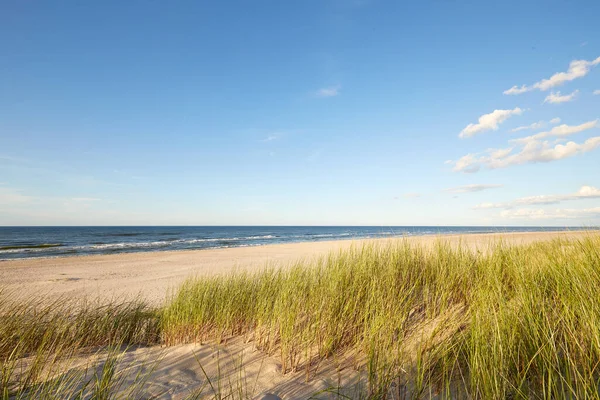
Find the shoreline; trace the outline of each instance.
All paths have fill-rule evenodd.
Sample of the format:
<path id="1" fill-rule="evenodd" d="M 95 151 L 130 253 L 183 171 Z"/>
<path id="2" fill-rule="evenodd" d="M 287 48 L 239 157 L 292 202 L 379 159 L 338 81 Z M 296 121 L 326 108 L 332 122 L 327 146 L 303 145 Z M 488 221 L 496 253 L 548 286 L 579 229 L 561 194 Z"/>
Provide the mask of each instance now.
<path id="1" fill-rule="evenodd" d="M 223 251 L 242 248 L 251 248 L 321 243 L 326 243 L 376 241 L 383 241 L 435 237 L 477 236 L 520 235 L 527 235 L 532 234 L 536 235 L 555 234 L 569 234 L 573 233 L 578 234 L 586 232 L 600 232 L 600 228 L 594 228 L 589 229 L 579 228 L 572 230 L 568 228 L 554 230 L 538 231 L 481 232 L 461 233 L 443 233 L 394 235 L 383 237 L 359 237 L 309 241 L 293 241 L 276 243 L 258 244 L 252 244 L 236 246 L 229 246 L 198 248 L 189 249 L 153 250 L 125 251 L 121 252 L 90 254 L 67 254 L 12 258 L 0 258 L 0 266 L 4 263 L 23 262 L 38 260 L 48 260 L 81 258 L 96 257 L 107 257 L 131 255 L 182 253 L 190 253 L 223 250 Z"/>
<path id="2" fill-rule="evenodd" d="M 462 243 L 473 248 L 485 246 L 500 238 L 514 244 L 524 244 L 561 237 L 577 238 L 594 233 L 599 230 L 564 231 L 560 231 L 423 235 L 368 239 L 350 239 L 272 244 L 255 246 L 208 249 L 153 251 L 44 258 L 40 257 L 6 260 L 0 263 L 0 279 L 3 288 L 20 297 L 43 296 L 54 298 L 63 296 L 76 297 L 88 297 L 100 299 L 117 298 L 123 299 L 137 297 L 156 303 L 164 301 L 169 291 L 191 276 L 207 276 L 243 271 L 258 271 L 268 266 L 285 267 L 297 261 L 313 259 L 357 245 L 385 243 L 405 240 L 416 245 L 430 246 L 441 239 L 454 244 Z"/>

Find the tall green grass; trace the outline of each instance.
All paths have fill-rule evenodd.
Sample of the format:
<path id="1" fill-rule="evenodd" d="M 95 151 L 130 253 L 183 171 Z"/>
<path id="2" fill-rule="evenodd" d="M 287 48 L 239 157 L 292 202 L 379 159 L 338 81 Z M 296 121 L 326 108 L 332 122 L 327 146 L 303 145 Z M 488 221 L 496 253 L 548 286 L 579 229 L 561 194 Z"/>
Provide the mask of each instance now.
<path id="1" fill-rule="evenodd" d="M 70 300 L 66 298 L 49 301 L 43 298 L 16 300 L 12 293 L 0 290 L 0 399 L 17 398 L 55 398 L 60 397 L 101 399 L 109 386 L 115 386 L 114 365 L 120 357 L 115 350 L 125 346 L 157 344 L 159 336 L 158 310 L 152 309 L 140 301 L 102 303 Z M 69 362 L 76 356 L 86 353 L 91 355 L 104 349 L 109 349 L 98 373 L 80 369 L 72 371 Z M 84 369 L 96 368 L 90 365 Z"/>
<path id="2" fill-rule="evenodd" d="M 117 376 L 118 350 L 128 346 L 198 342 L 227 342 L 230 338 L 244 336 L 263 351 L 280 358 L 283 372 L 303 371 L 309 380 L 325 358 L 362 371 L 367 378 L 357 398 L 384 399 L 436 397 L 479 398 L 600 398 L 600 236 L 591 234 L 580 240 L 559 240 L 519 246 L 496 242 L 477 250 L 441 242 L 432 247 L 421 247 L 402 240 L 381 245 L 369 245 L 335 253 L 314 263 L 299 263 L 289 268 L 272 268 L 256 273 L 246 273 L 190 279 L 168 297 L 163 307 L 151 308 L 139 301 L 106 304 L 76 301 L 35 299 L 16 302 L 10 293 L 0 291 L 0 398 L 117 398 L 123 387 Z M 64 366 L 75 356 L 93 353 L 111 348 L 98 370 L 77 372 Z M 193 396 L 228 397 L 213 384 L 211 389 Z M 142 392 L 130 391 L 131 397 L 140 397 Z M 349 392 L 337 388 L 328 394 Z M 230 393 L 246 393 L 237 387 Z"/>
<path id="3" fill-rule="evenodd" d="M 474 250 L 441 242 L 431 249 L 411 245 L 406 241 L 381 246 L 369 245 L 334 254 L 314 265 L 297 265 L 290 269 L 271 269 L 259 273 L 189 279 L 174 295 L 161 314 L 161 339 L 168 344 L 195 341 L 222 340 L 239 335 L 248 335 L 262 350 L 280 357 L 284 372 L 311 368 L 324 358 L 355 354 L 355 367 L 368 371 L 370 396 L 377 398 L 388 396 L 392 388 L 402 388 L 415 397 L 426 396 L 488 398 L 599 398 L 600 360 L 600 237 L 591 235 L 583 240 L 558 240 L 524 246 L 511 246 L 498 242 L 485 249 Z"/>

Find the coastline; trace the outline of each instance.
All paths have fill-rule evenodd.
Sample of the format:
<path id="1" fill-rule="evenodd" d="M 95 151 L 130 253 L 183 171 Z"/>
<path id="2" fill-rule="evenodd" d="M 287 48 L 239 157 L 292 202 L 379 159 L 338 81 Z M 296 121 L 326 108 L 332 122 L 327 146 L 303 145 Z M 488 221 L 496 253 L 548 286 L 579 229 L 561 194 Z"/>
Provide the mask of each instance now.
<path id="1" fill-rule="evenodd" d="M 95 298 L 99 300 L 116 298 L 123 299 L 138 297 L 153 303 L 159 303 L 164 300 L 168 292 L 190 276 L 199 275 L 205 276 L 230 273 L 236 271 L 257 271 L 268 265 L 284 267 L 298 260 L 316 258 L 356 245 L 384 243 L 392 241 L 406 240 L 411 243 L 429 246 L 439 240 L 444 240 L 454 244 L 461 243 L 474 248 L 484 247 L 499 239 L 515 244 L 523 244 L 560 237 L 582 237 L 595 230 L 562 231 L 503 233 L 425 235 L 371 239 L 349 239 L 264 245 L 258 246 L 194 250 L 156 251 L 127 253 L 5 260 L 0 263 L 0 275 L 4 289 L 18 296 L 29 297 L 39 295 L 54 298 L 63 296 Z"/>
<path id="2" fill-rule="evenodd" d="M 59 227 L 0 227 L 0 261 L 35 258 L 75 257 L 81 256 L 169 251 L 202 250 L 243 247 L 252 247 L 276 244 L 310 243 L 323 241 L 356 240 L 421 236 L 428 235 L 458 235 L 567 231 L 578 231 L 582 227 L 508 227 L 448 226 L 401 226 L 397 227 L 361 226 L 241 226 L 186 226 L 158 227 L 149 226 L 97 227 Z"/>

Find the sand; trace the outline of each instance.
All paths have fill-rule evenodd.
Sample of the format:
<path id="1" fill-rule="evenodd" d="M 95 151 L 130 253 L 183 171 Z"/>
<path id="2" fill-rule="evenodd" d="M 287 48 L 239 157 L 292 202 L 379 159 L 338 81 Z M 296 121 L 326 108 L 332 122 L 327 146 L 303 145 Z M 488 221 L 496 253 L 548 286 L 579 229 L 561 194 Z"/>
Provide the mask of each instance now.
<path id="1" fill-rule="evenodd" d="M 218 398 L 217 393 L 223 398 L 244 399 L 261 399 L 268 394 L 276 394 L 284 399 L 331 399 L 330 390 L 339 390 L 352 398 L 364 389 L 365 373 L 359 372 L 346 360 L 324 360 L 307 372 L 303 369 L 298 371 L 282 374 L 279 359 L 256 350 L 252 344 L 244 342 L 242 337 L 225 344 L 219 345 L 188 344 L 165 348 L 157 346 L 130 349 L 119 355 L 119 366 L 115 379 L 122 398 L 185 399 L 191 398 L 208 399 Z M 73 358 L 62 366 L 71 373 L 87 371 L 88 379 L 101 370 L 106 358 L 106 352 Z M 132 390 L 140 393 L 128 394 Z"/>
<path id="2" fill-rule="evenodd" d="M 300 259 L 311 259 L 364 243 L 383 243 L 392 239 L 352 240 L 270 245 L 258 247 L 189 251 L 141 253 L 74 257 L 15 260 L 0 262 L 0 286 L 20 296 L 42 295 L 51 298 L 58 296 L 90 296 L 102 299 L 141 297 L 157 304 L 163 302 L 169 289 L 174 288 L 189 276 L 230 273 L 236 270 L 261 270 L 267 263 L 284 267 Z M 120 370 L 124 383 L 123 388 L 133 387 L 138 370 L 152 371 L 143 385 L 144 392 L 162 399 L 182 399 L 203 389 L 198 398 L 214 398 L 215 393 L 207 383 L 207 376 L 215 387 L 220 386 L 224 397 L 231 391 L 236 392 L 234 398 L 261 399 L 267 393 L 274 393 L 284 399 L 305 399 L 318 392 L 341 385 L 347 388 L 346 394 L 352 399 L 364 381 L 350 363 L 343 360 L 324 360 L 315 371 L 301 371 L 282 374 L 280 360 L 256 350 L 253 345 L 238 337 L 231 342 L 219 345 L 201 345 L 193 344 L 169 347 L 156 347 L 132 349 L 124 353 Z M 508 243 L 521 244 L 556 238 L 576 238 L 584 236 L 590 232 L 563 232 L 483 234 L 407 237 L 408 241 L 429 246 L 441 239 L 454 244 L 461 242 L 473 248 L 484 250 L 500 238 Z M 82 358 L 73 361 L 73 368 L 79 368 L 94 358 Z M 324 393 L 312 398 L 330 398 L 331 394 Z"/>

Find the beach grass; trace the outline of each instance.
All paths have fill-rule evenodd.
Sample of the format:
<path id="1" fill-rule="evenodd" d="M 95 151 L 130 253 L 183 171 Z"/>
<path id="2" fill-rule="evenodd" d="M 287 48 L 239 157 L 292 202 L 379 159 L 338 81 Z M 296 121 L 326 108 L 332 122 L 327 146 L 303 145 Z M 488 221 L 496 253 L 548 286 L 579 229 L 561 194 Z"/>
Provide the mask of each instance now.
<path id="1" fill-rule="evenodd" d="M 160 316 L 162 342 L 172 344 L 193 341 L 223 340 L 245 334 L 261 349 L 280 358 L 283 372 L 308 369 L 324 358 L 353 353 L 354 367 L 367 370 L 371 396 L 384 398 L 393 387 L 402 389 L 416 397 L 434 394 L 444 397 L 497 398 L 599 398 L 600 368 L 600 237 L 591 235 L 581 240 L 556 240 L 520 246 L 496 242 L 485 248 L 474 250 L 441 242 L 432 248 L 415 247 L 405 240 L 382 246 L 369 245 L 334 254 L 313 265 L 300 264 L 288 269 L 273 269 L 255 274 L 238 274 L 221 277 L 189 279 L 172 297 Z"/>
<path id="2" fill-rule="evenodd" d="M 34 390 L 55 395 L 62 390 L 85 387 L 88 393 L 101 393 L 94 398 L 110 398 L 116 384 L 109 371 L 90 381 L 89 373 L 57 384 L 65 360 L 86 351 L 137 345 L 172 345 L 195 342 L 221 343 L 242 336 L 261 350 L 280 359 L 282 372 L 304 371 L 308 380 L 324 359 L 338 360 L 339 364 L 365 373 L 365 388 L 355 397 L 376 399 L 417 398 L 600 398 L 600 236 L 592 233 L 582 239 L 558 239 L 526 245 L 509 245 L 499 240 L 477 249 L 441 241 L 432 247 L 418 246 L 404 240 L 358 246 L 312 262 L 300 262 L 288 268 L 271 267 L 256 273 L 243 272 L 220 276 L 191 278 L 167 297 L 164 305 L 152 308 L 139 301 L 104 304 L 61 300 L 49 302 L 37 298 L 28 302 L 12 300 L 10 293 L 0 292 L 0 392 L 3 398 L 25 398 Z"/>
<path id="3" fill-rule="evenodd" d="M 24 300 L 14 300 L 19 297 L 7 291 L 0 291 L 0 398 L 53 398 L 62 397 L 77 398 L 75 392 L 86 398 L 92 392 L 97 394 L 92 398 L 100 398 L 107 386 L 114 386 L 113 375 L 109 373 L 119 357 L 115 350 L 127 346 L 157 344 L 159 337 L 157 311 L 140 301 L 102 303 L 62 298 L 50 301 L 42 297 Z M 95 373 L 90 376 L 89 372 L 96 366 L 86 366 L 90 371 L 73 371 L 68 361 L 84 353 L 92 354 L 104 350 L 107 356 L 99 363 L 102 367 L 99 374 Z"/>

